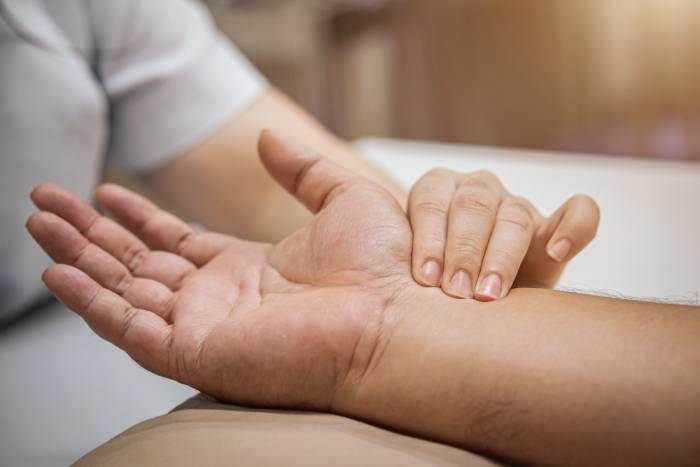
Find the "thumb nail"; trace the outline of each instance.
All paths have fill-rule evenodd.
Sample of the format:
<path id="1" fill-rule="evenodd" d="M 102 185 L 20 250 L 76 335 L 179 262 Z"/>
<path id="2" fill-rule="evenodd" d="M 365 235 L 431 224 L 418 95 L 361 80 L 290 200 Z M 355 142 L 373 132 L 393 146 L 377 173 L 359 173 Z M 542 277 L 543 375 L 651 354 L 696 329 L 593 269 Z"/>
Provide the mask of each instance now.
<path id="1" fill-rule="evenodd" d="M 550 257 L 554 260 L 558 262 L 563 262 L 569 254 L 571 250 L 572 246 L 572 242 L 567 239 L 561 239 L 549 248 L 547 252 Z"/>

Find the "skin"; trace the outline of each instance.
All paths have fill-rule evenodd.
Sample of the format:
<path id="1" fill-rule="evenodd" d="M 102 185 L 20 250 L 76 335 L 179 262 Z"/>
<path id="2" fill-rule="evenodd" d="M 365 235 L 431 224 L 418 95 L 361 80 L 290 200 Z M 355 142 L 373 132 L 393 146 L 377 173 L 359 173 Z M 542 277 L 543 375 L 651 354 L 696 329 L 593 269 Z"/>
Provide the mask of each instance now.
<path id="1" fill-rule="evenodd" d="M 384 189 L 268 132 L 260 141 L 261 160 L 275 180 L 316 214 L 311 222 L 276 245 L 246 242 L 220 234 L 197 234 L 185 223 L 121 187 L 106 185 L 97 190 L 96 197 L 130 232 L 56 186 L 42 184 L 31 196 L 41 211 L 29 218 L 28 229 L 37 241 L 58 263 L 43 274 L 46 285 L 70 308 L 79 313 L 96 332 L 123 349 L 144 367 L 228 401 L 261 406 L 309 408 L 336 412 L 520 463 L 540 465 L 696 465 L 700 460 L 700 409 L 696 401 L 700 390 L 700 313 L 689 307 L 639 303 L 533 289 L 517 289 L 504 299 L 488 303 L 450 298 L 438 289 L 416 285 L 411 276 L 412 230 L 398 202 Z"/>
<path id="2" fill-rule="evenodd" d="M 382 188 L 301 149 L 290 148 L 269 133 L 261 142 L 262 160 L 276 180 L 318 215 L 308 224 L 276 245 L 248 242 L 218 234 L 196 234 L 190 226 L 130 192 L 110 184 L 97 190 L 96 199 L 121 223 L 137 234 L 138 238 L 58 187 L 42 184 L 31 195 L 41 211 L 27 222 L 30 233 L 56 262 L 74 266 L 58 266 L 48 270 L 43 278 L 51 289 L 61 289 L 61 299 L 70 308 L 79 310 L 98 334 L 126 349 L 135 360 L 150 370 L 178 380 L 226 400 L 282 406 L 330 408 L 334 388 L 349 372 L 366 367 L 374 342 L 374 333 L 380 326 L 383 310 L 409 278 L 408 256 L 411 246 L 410 228 L 399 203 Z M 221 372 L 222 366 L 229 366 L 231 371 Z M 359 216 L 371 222 L 357 222 Z"/>
<path id="3" fill-rule="evenodd" d="M 276 89 L 270 88 L 247 108 L 233 117 L 218 130 L 185 153 L 177 156 L 168 163 L 151 172 L 139 175 L 139 179 L 157 198 L 166 200 L 178 216 L 205 226 L 210 230 L 252 240 L 276 243 L 310 222 L 312 215 L 269 176 L 258 155 L 257 143 L 260 133 L 266 128 L 284 128 L 284 133 L 322 154 L 329 154 L 329 160 L 382 186 L 404 206 L 407 198 L 405 190 L 389 177 L 359 155 L 355 148 L 326 129 L 312 116 Z"/>
<path id="4" fill-rule="evenodd" d="M 409 218 L 413 231 L 412 268 L 414 279 L 424 285 L 439 287 L 452 296 L 492 300 L 506 296 L 512 286 L 553 287 L 568 262 L 594 238 L 598 223 L 598 208 L 590 198 L 579 195 L 568 201 L 549 218 L 543 217 L 527 200 L 511 195 L 494 175 L 486 173 L 462 174 L 438 168 L 420 179 L 412 189 L 408 201 Z M 257 141 L 260 132 L 267 127 L 278 127 L 320 153 L 329 155 L 329 160 L 385 188 L 404 207 L 408 196 L 394 181 L 361 157 L 351 145 L 338 138 L 280 92 L 270 88 L 248 108 L 195 147 L 154 171 L 140 176 L 140 180 L 156 198 L 166 201 L 176 214 L 189 221 L 195 221 L 211 230 L 253 240 L 276 243 L 310 222 L 312 216 L 269 176 L 258 156 Z M 562 240 L 569 243 L 569 251 L 562 254 L 553 248 Z M 467 280 L 458 281 L 453 287 L 453 276 L 459 271 L 465 271 Z M 498 278 L 497 284 L 485 280 L 491 274 Z M 474 294 L 472 281 L 479 286 Z"/>
<path id="5" fill-rule="evenodd" d="M 491 301 L 506 296 L 515 283 L 519 287 L 553 287 L 561 276 L 566 262 L 583 249 L 595 236 L 599 222 L 599 208 L 589 196 L 576 195 L 563 204 L 551 217 L 546 218 L 527 200 L 509 193 L 494 174 L 485 171 L 463 174 L 444 169 L 435 169 L 424 175 L 411 190 L 408 206 L 408 212 L 413 231 L 412 269 L 414 278 L 423 285 L 441 287 L 445 293 L 454 297 Z"/>

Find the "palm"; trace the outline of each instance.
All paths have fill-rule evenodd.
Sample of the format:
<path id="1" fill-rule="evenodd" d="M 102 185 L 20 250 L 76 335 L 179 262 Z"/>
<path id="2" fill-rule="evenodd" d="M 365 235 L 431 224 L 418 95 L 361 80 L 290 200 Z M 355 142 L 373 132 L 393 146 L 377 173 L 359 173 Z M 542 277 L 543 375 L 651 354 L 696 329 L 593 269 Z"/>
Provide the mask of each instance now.
<path id="1" fill-rule="evenodd" d="M 186 375 L 180 378 L 206 391 L 231 400 L 270 404 L 316 404 L 328 394 L 340 375 L 350 370 L 353 350 L 360 338 L 373 339 L 365 332 L 380 318 L 385 304 L 401 277 L 407 277 L 410 237 L 405 217 L 390 197 L 374 187 L 360 183 L 337 197 L 307 226 L 274 247 L 231 240 L 230 244 L 185 280 L 175 305 L 174 342 L 182 341 L 181 363 L 174 366 L 185 369 Z M 303 391 L 291 395 L 280 388 L 304 387 Z M 266 367 L 274 368 L 270 373 L 260 370 Z"/>
<path id="2" fill-rule="evenodd" d="M 96 331 L 126 350 L 143 366 L 225 399 L 262 405 L 327 406 L 339 381 L 355 370 L 360 371 L 368 364 L 387 302 L 404 281 L 409 280 L 410 228 L 401 209 L 386 192 L 323 161 L 309 168 L 308 155 L 284 153 L 278 146 L 270 148 L 267 162 L 274 177 L 318 213 L 312 222 L 277 245 L 246 242 L 218 234 L 194 234 L 187 225 L 123 189 L 107 187 L 98 192 L 99 200 L 152 249 L 147 249 L 138 239 L 105 218 L 95 221 L 91 208 L 52 188 L 34 193 L 37 205 L 60 216 L 35 217 L 29 228 L 39 242 L 59 262 L 74 264 L 102 285 L 122 295 L 112 296 L 77 271 L 63 268 L 47 276 L 47 283 L 62 300 L 82 314 Z M 126 266 L 137 279 L 131 280 L 127 291 L 113 284 Z M 87 253 L 85 244 L 98 246 L 116 258 Z M 121 308 L 128 320 L 115 318 Z M 105 324 L 101 315 L 109 313 L 112 319 Z"/>

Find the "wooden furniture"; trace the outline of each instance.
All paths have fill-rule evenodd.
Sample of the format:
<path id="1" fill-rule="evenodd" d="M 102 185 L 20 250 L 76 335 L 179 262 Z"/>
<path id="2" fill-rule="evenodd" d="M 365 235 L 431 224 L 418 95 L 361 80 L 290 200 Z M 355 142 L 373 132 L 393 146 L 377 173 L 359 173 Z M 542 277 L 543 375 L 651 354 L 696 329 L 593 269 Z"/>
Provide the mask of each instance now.
<path id="1" fill-rule="evenodd" d="M 208 4 L 219 27 L 273 83 L 295 99 L 328 126 L 346 136 L 365 134 L 367 130 L 381 131 L 387 129 L 386 116 L 391 107 L 388 101 L 389 89 L 390 47 L 382 35 L 366 34 L 361 25 L 364 21 L 357 21 L 358 16 L 371 16 L 379 14 L 397 0 L 268 0 L 246 1 L 208 0 Z M 343 20 L 352 18 L 354 43 L 343 42 L 340 32 Z"/>
<path id="2" fill-rule="evenodd" d="M 276 83 L 343 136 L 350 138 L 366 134 L 490 145 L 628 155 L 672 159 L 700 159 L 700 87 L 696 86 L 700 72 L 700 4 L 695 0 L 568 0 L 477 0 L 403 1 L 273 0 L 239 1 L 210 0 L 222 27 Z"/>

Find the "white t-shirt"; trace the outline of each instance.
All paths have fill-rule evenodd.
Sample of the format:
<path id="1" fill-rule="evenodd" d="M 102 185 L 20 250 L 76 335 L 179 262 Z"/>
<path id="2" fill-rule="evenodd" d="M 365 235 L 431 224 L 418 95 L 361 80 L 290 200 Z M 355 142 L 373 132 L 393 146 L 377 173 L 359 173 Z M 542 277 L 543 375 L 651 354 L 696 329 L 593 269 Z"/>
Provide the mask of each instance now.
<path id="1" fill-rule="evenodd" d="M 264 80 L 237 50 L 217 33 L 204 7 L 191 0 L 0 0 L 0 323 L 34 301 L 43 289 L 39 274 L 50 263 L 25 230 L 25 221 L 34 209 L 28 197 L 32 187 L 43 181 L 53 181 L 87 200 L 99 179 L 106 159 L 129 170 L 144 171 L 154 168 L 191 147 L 218 128 L 262 93 L 266 85 Z"/>

